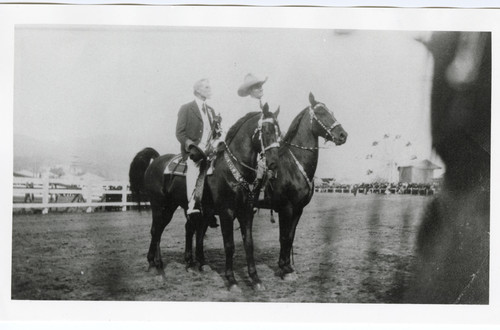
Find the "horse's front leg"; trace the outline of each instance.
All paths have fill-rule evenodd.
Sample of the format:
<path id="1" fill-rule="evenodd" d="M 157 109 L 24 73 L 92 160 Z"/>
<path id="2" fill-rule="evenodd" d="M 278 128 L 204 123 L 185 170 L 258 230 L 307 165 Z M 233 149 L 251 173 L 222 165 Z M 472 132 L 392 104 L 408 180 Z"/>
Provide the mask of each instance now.
<path id="1" fill-rule="evenodd" d="M 193 255 L 192 250 L 193 252 L 193 237 L 196 231 L 196 223 L 193 218 L 194 217 L 189 216 L 185 213 L 186 217 L 185 230 L 185 244 L 184 259 L 186 264 L 186 268 L 191 268 L 194 264 Z"/>
<path id="2" fill-rule="evenodd" d="M 234 240 L 233 230 L 234 224 L 233 225 L 234 217 L 233 212 L 229 210 L 222 210 L 219 214 L 221 225 L 221 229 L 223 237 L 224 247 L 226 257 L 225 270 L 225 276 L 228 283 L 229 290 L 232 291 L 238 290 L 237 282 L 234 275 L 233 266 L 233 258 L 235 249 Z"/>
<path id="3" fill-rule="evenodd" d="M 257 270 L 255 264 L 254 255 L 253 232 L 253 212 L 251 209 L 238 216 L 239 223 L 244 245 L 248 270 L 249 277 L 251 278 L 253 287 L 256 290 L 264 290 L 265 288 L 260 279 L 257 273 Z"/>
<path id="4" fill-rule="evenodd" d="M 200 270 L 203 270 L 206 265 L 205 257 L 204 252 L 204 239 L 206 231 L 208 227 L 208 217 L 198 214 L 196 221 L 196 261 L 198 262 Z"/>
<path id="5" fill-rule="evenodd" d="M 283 208 L 279 213 L 280 246 L 280 251 L 279 264 L 280 270 L 278 275 L 283 279 L 291 280 L 296 279 L 296 274 L 290 262 L 290 258 L 294 240 L 295 232 L 298 222 L 302 213 L 302 209 L 295 209 L 290 206 Z"/>

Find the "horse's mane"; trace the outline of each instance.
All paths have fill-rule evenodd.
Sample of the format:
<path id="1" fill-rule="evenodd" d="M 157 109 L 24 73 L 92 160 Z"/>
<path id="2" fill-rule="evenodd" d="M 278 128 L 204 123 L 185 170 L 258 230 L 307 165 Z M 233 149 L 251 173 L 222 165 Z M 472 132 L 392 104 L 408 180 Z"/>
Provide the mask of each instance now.
<path id="1" fill-rule="evenodd" d="M 261 114 L 261 112 L 249 112 L 244 116 L 237 121 L 228 131 L 225 139 L 226 145 L 229 145 L 234 137 L 244 123 L 254 117 Z"/>
<path id="2" fill-rule="evenodd" d="M 290 126 L 283 140 L 285 141 L 283 142 L 290 142 L 290 141 L 295 135 L 297 131 L 299 125 L 301 121 L 303 116 L 304 116 L 308 109 L 309 108 L 306 108 L 300 112 L 294 119 L 290 125 Z"/>

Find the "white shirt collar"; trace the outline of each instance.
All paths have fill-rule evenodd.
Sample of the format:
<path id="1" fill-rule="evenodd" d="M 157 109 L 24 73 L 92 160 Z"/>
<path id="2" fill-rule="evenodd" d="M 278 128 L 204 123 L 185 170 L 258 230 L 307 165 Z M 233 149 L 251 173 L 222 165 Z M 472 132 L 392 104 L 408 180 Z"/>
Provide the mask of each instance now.
<path id="1" fill-rule="evenodd" d="M 195 101 L 201 113 L 203 113 L 202 108 L 202 107 L 205 102 L 206 105 L 206 102 L 197 97 L 195 97 Z M 208 105 L 207 106 L 208 108 Z"/>

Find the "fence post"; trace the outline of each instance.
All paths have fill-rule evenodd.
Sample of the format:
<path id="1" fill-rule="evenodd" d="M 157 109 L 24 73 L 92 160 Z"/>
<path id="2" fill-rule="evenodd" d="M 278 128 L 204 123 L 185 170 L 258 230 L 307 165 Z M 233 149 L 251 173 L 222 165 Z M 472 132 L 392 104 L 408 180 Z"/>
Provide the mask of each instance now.
<path id="1" fill-rule="evenodd" d="M 123 205 L 122 207 L 122 211 L 126 211 L 127 209 L 127 204 L 126 206 L 127 200 L 127 184 L 125 183 L 123 184 L 122 185 L 122 201 Z"/>
<path id="2" fill-rule="evenodd" d="M 44 206 L 42 210 L 42 214 L 48 214 L 49 210 L 48 204 L 49 202 L 49 179 L 48 175 L 44 174 L 43 177 L 42 199 L 42 203 Z"/>
<path id="3" fill-rule="evenodd" d="M 92 212 L 92 208 L 90 204 L 92 201 L 92 195 L 90 183 L 87 179 L 83 184 L 84 184 L 83 189 L 83 196 L 85 200 L 85 204 L 87 204 L 86 213 L 90 213 Z"/>

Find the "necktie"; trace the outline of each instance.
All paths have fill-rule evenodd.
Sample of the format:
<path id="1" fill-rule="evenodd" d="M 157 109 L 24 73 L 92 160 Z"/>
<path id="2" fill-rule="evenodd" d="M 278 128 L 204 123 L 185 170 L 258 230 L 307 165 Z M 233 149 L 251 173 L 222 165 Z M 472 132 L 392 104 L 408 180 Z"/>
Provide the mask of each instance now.
<path id="1" fill-rule="evenodd" d="M 210 124 L 211 126 L 212 124 L 212 119 L 208 111 L 207 112 L 207 108 L 206 103 L 203 103 L 202 108 L 203 113 L 206 115 Z"/>

